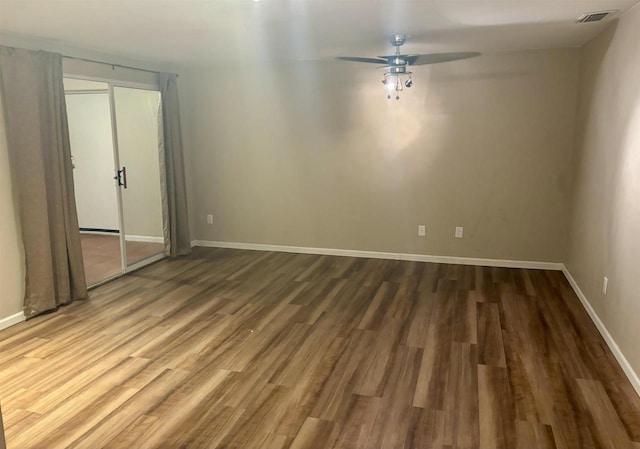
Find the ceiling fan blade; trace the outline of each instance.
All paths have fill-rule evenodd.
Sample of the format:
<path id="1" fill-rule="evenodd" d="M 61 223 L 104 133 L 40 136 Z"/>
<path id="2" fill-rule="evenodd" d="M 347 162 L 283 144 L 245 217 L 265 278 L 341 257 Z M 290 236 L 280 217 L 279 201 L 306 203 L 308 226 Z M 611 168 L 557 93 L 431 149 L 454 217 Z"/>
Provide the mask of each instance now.
<path id="1" fill-rule="evenodd" d="M 389 62 L 385 59 L 372 58 L 360 57 L 337 57 L 336 59 L 347 61 L 356 62 L 372 63 L 381 64 L 386 64 Z"/>
<path id="2" fill-rule="evenodd" d="M 478 56 L 482 53 L 476 52 L 458 52 L 454 53 L 440 53 L 417 55 L 408 55 L 406 59 L 409 65 L 420 65 L 433 64 L 465 59 Z"/>

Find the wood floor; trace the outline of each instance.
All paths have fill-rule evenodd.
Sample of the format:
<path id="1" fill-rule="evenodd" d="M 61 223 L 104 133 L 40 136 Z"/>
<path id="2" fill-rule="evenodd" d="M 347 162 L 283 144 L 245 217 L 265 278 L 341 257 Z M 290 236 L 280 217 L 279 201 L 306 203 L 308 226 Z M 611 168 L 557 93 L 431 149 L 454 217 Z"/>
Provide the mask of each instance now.
<path id="1" fill-rule="evenodd" d="M 2 411 L 0 406 L 0 449 L 6 449 L 6 442 L 4 432 L 4 427 L 2 417 Z"/>
<path id="2" fill-rule="evenodd" d="M 81 234 L 81 241 L 86 280 L 89 286 L 99 283 L 99 282 L 121 273 L 122 269 L 120 250 L 120 237 L 116 234 L 112 235 L 92 234 Z M 161 243 L 126 241 L 127 257 L 128 264 L 131 264 L 156 254 L 163 252 L 165 246 Z"/>
<path id="3" fill-rule="evenodd" d="M 640 401 L 560 272 L 491 268 L 338 257 L 198 248 L 190 258 L 163 261 L 93 290 L 90 298 L 0 332 L 0 393 L 8 448 L 376 448 L 640 448 Z"/>

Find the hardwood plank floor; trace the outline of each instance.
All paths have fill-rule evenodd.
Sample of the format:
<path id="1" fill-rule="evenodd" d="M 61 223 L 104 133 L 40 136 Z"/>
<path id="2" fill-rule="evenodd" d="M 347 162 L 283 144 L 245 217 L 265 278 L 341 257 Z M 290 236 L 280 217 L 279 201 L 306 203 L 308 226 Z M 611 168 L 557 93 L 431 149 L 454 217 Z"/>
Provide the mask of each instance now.
<path id="1" fill-rule="evenodd" d="M 640 448 L 640 401 L 561 272 L 480 267 L 310 255 L 196 248 L 189 258 L 162 261 L 93 290 L 89 301 L 78 302 L 0 332 L 0 395 L 8 448 L 474 448 Z"/>
<path id="2" fill-rule="evenodd" d="M 4 432 L 4 426 L 2 416 L 2 411 L 0 407 L 0 449 L 6 449 L 6 444 Z"/>

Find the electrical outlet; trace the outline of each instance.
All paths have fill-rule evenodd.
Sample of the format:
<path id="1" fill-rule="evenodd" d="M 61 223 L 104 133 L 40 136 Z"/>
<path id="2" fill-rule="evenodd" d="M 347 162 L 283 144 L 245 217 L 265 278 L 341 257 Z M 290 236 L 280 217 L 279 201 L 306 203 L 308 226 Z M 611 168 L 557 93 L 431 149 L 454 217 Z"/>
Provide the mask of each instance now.
<path id="1" fill-rule="evenodd" d="M 213 215 L 211 214 L 207 214 L 207 224 L 213 224 Z"/>
<path id="2" fill-rule="evenodd" d="M 426 226 L 424 225 L 419 225 L 418 228 L 418 236 L 423 237 L 426 235 Z"/>
<path id="3" fill-rule="evenodd" d="M 606 277 L 603 278 L 602 291 L 605 296 L 607 295 L 608 282 L 608 278 Z"/>
<path id="4" fill-rule="evenodd" d="M 456 227 L 455 230 L 455 237 L 458 238 L 462 238 L 463 236 L 463 227 Z"/>

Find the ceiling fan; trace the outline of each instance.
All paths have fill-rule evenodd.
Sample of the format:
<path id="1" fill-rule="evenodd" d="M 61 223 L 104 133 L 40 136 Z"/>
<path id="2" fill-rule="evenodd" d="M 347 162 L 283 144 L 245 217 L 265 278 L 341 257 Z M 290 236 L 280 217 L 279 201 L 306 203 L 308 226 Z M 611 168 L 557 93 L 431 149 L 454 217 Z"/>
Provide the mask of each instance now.
<path id="1" fill-rule="evenodd" d="M 443 53 L 421 54 L 409 55 L 400 53 L 400 48 L 405 42 L 407 35 L 401 35 L 397 34 L 390 37 L 390 43 L 396 48 L 395 55 L 385 56 L 381 56 L 373 58 L 365 57 L 338 57 L 336 58 L 345 61 L 360 62 L 378 64 L 385 64 L 385 72 L 382 82 L 385 86 L 388 92 L 387 98 L 390 99 L 394 90 L 396 94 L 395 99 L 399 100 L 403 85 L 409 89 L 413 84 L 411 76 L 412 72 L 407 70 L 408 66 L 433 64 L 447 62 L 479 56 L 479 52 L 465 52 Z M 408 77 L 403 81 L 402 76 Z"/>

